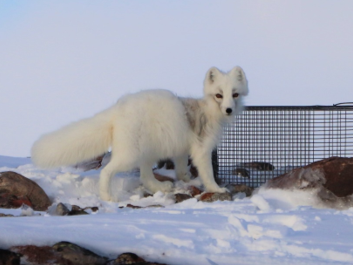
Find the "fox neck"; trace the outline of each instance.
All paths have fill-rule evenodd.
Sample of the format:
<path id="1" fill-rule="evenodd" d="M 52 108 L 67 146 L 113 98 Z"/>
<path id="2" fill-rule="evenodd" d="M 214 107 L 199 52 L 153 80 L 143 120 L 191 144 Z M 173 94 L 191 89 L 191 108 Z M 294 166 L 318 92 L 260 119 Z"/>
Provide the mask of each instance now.
<path id="1" fill-rule="evenodd" d="M 197 128 L 199 130 L 197 133 L 201 142 L 203 142 L 208 137 L 210 142 L 215 147 L 219 140 L 223 131 L 224 126 L 232 121 L 234 117 L 225 116 L 221 111 L 217 102 L 216 103 L 212 97 L 206 97 L 197 100 L 199 107 L 200 111 L 196 115 L 195 119 L 200 121 L 201 127 Z"/>

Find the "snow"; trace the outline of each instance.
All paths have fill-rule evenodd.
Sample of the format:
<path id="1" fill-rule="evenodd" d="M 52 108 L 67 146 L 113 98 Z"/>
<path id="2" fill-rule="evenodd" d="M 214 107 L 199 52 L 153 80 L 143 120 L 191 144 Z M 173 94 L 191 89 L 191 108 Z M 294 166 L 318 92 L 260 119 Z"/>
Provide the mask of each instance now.
<path id="1" fill-rule="evenodd" d="M 325 208 L 316 201 L 315 193 L 307 191 L 289 191 L 261 188 L 250 198 L 238 194 L 232 201 L 208 203 L 199 201 L 195 198 L 176 204 L 173 199 L 173 193 L 166 194 L 159 191 L 151 197 L 142 197 L 145 191 L 140 184 L 137 171 L 118 174 L 114 179 L 111 188 L 119 202 L 105 202 L 100 199 L 98 193 L 99 170 L 92 170 L 84 172 L 68 167 L 51 170 L 37 169 L 28 158 L 17 158 L 0 156 L 0 172 L 9 170 L 17 172 L 33 180 L 44 189 L 53 202 L 52 209 L 60 202 L 69 205 L 77 205 L 83 207 L 99 206 L 99 210 L 88 215 L 68 216 L 56 216 L 46 212 L 38 212 L 24 206 L 18 209 L 0 209 L 0 213 L 11 214 L 22 217 L 0 217 L 0 248 L 6 249 L 12 246 L 32 244 L 40 246 L 54 244 L 60 241 L 70 241 L 103 256 L 113 258 L 124 252 L 133 252 L 147 260 L 174 265 L 181 264 L 219 265 L 228 264 L 353 264 L 353 208 L 341 211 Z M 188 184 L 176 182 L 175 192 L 186 191 Z M 142 209 L 120 208 L 130 203 L 137 206 L 157 206 Z M 160 174 L 174 176 L 174 172 L 163 170 Z M 200 182 L 197 178 L 192 184 L 200 187 Z"/>

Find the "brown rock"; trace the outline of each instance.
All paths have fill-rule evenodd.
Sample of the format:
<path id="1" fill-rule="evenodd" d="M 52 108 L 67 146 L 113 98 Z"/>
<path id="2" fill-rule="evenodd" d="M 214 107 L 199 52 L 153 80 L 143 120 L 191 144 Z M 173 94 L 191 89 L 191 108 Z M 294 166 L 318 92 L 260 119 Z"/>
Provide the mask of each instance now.
<path id="1" fill-rule="evenodd" d="M 144 207 L 138 206 L 136 206 L 131 204 L 127 204 L 126 206 L 127 208 L 138 209 L 142 208 Z"/>
<path id="2" fill-rule="evenodd" d="M 48 246 L 39 247 L 37 246 L 30 245 L 26 246 L 16 246 L 11 248 L 11 250 L 22 255 L 24 259 L 32 264 L 43 265 L 52 264 L 73 265 L 75 265 L 73 263 L 67 260 L 63 259 L 60 253 L 58 253 L 50 247 Z"/>
<path id="3" fill-rule="evenodd" d="M 116 260 L 115 259 L 113 264 L 119 265 L 120 264 L 132 264 L 141 263 L 145 264 L 147 262 L 142 258 L 133 253 L 124 253 L 120 255 L 119 255 Z"/>
<path id="4" fill-rule="evenodd" d="M 0 265 L 20 265 L 20 255 L 11 251 L 7 250 L 0 249 Z"/>
<path id="5" fill-rule="evenodd" d="M 30 264 L 43 265 L 51 264 L 70 265 L 101 265 L 106 264 L 107 258 L 102 257 L 90 251 L 75 244 L 67 242 L 60 242 L 51 247 L 47 246 L 40 247 L 31 245 L 27 246 L 20 246 L 12 247 L 11 250 L 22 255 L 26 261 L 30 262 Z"/>
<path id="6" fill-rule="evenodd" d="M 22 205 L 22 203 L 26 204 L 31 207 L 35 210 L 41 211 L 45 211 L 51 204 L 50 200 L 46 194 L 40 186 L 31 180 L 15 172 L 8 171 L 6 172 L 1 172 L 0 175 L 0 207 L 7 208 L 17 208 Z"/>
<path id="7" fill-rule="evenodd" d="M 292 170 L 292 171 L 270 180 L 264 186 L 268 188 L 293 189 L 316 189 L 318 198 L 329 207 L 340 208 L 344 208 L 353 206 L 352 193 L 353 195 L 353 158 L 333 157 L 318 161 L 303 167 Z"/>
<path id="8" fill-rule="evenodd" d="M 68 214 L 69 216 L 76 215 L 85 215 L 89 214 L 80 207 L 76 205 L 72 205 L 72 209 L 71 210 Z"/>
<path id="9" fill-rule="evenodd" d="M 193 197 L 192 196 L 188 194 L 183 194 L 177 193 L 179 194 L 175 194 L 175 199 L 176 203 L 180 203 L 181 202 L 189 199 Z"/>
<path id="10" fill-rule="evenodd" d="M 129 264 L 142 265 L 167 265 L 165 264 L 157 263 L 145 261 L 144 259 L 133 253 L 124 253 L 120 255 L 114 261 L 107 263 L 110 265 L 125 265 Z"/>
<path id="11" fill-rule="evenodd" d="M 105 155 L 106 154 L 102 154 L 102 155 L 95 158 L 91 159 L 87 161 L 82 162 L 75 165 L 74 168 L 80 169 L 84 171 L 86 171 L 94 169 L 98 169 L 102 166 L 102 162 Z"/>
<path id="12" fill-rule="evenodd" d="M 56 244 L 51 248 L 55 250 L 55 251 L 61 254 L 62 258 L 76 265 L 101 265 L 106 264 L 106 263 L 108 259 L 100 256 L 87 249 L 81 247 L 75 244 L 68 242 L 64 242 L 64 241 Z"/>
<path id="13" fill-rule="evenodd" d="M 194 186 L 190 186 L 189 189 L 191 196 L 194 197 L 201 194 L 202 192 L 200 189 Z"/>
<path id="14" fill-rule="evenodd" d="M 153 173 L 155 177 L 158 181 L 164 182 L 165 181 L 169 181 L 174 182 L 174 179 L 169 177 L 165 176 L 155 173 Z"/>
<path id="15" fill-rule="evenodd" d="M 268 186 L 271 187 L 273 186 L 286 188 L 291 187 L 296 187 L 301 189 L 321 186 L 321 185 L 337 196 L 340 197 L 348 196 L 353 194 L 353 158 L 332 157 L 327 159 L 321 160 L 300 168 L 295 169 L 290 172 L 268 181 Z"/>
<path id="16" fill-rule="evenodd" d="M 232 199 L 231 194 L 227 192 L 225 193 L 205 193 L 200 196 L 199 200 L 205 202 L 225 201 L 231 201 Z"/>

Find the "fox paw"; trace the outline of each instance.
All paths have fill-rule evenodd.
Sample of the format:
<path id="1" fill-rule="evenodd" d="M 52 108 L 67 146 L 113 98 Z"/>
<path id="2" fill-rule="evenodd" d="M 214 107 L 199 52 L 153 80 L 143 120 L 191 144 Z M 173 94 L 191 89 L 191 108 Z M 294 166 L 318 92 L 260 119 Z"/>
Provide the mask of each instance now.
<path id="1" fill-rule="evenodd" d="M 226 188 L 217 187 L 213 187 L 211 188 L 206 188 L 207 193 L 208 192 L 219 193 L 227 193 L 230 191 Z"/>
<path id="2" fill-rule="evenodd" d="M 156 180 L 156 181 L 144 183 L 144 185 L 149 191 L 154 192 L 154 193 L 158 191 L 167 192 L 173 189 L 173 183 L 169 181 L 167 181 L 161 182 Z"/>
<path id="3" fill-rule="evenodd" d="M 169 181 L 163 181 L 165 182 L 160 182 L 159 185 L 156 185 L 160 187 L 159 188 L 158 190 L 160 191 L 164 191 L 166 192 L 172 190 L 173 186 L 173 183 Z"/>
<path id="4" fill-rule="evenodd" d="M 100 198 L 105 201 L 113 201 L 113 200 L 109 193 L 104 192 L 100 192 Z"/>

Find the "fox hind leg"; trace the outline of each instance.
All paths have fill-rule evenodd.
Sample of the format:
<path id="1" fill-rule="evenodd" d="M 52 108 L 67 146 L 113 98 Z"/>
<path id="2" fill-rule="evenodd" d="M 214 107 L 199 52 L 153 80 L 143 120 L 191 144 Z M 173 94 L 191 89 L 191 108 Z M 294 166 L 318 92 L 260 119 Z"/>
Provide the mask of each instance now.
<path id="1" fill-rule="evenodd" d="M 164 192 L 169 191 L 173 188 L 173 183 L 169 181 L 166 181 L 162 182 L 157 180 L 154 176 L 152 169 L 154 162 L 148 163 L 150 162 L 143 162 L 140 168 L 141 180 L 141 181 L 145 188 L 146 188 L 150 191 L 156 193 L 154 192 L 160 191 Z"/>
<path id="2" fill-rule="evenodd" d="M 111 180 L 114 175 L 119 172 L 123 172 L 128 171 L 134 168 L 134 161 L 128 161 L 122 157 L 120 156 L 114 156 L 114 154 L 113 153 L 111 160 L 102 170 L 100 175 L 99 186 L 99 190 L 101 199 L 107 201 L 113 201 L 113 197 L 112 197 L 110 192 L 111 184 Z"/>

